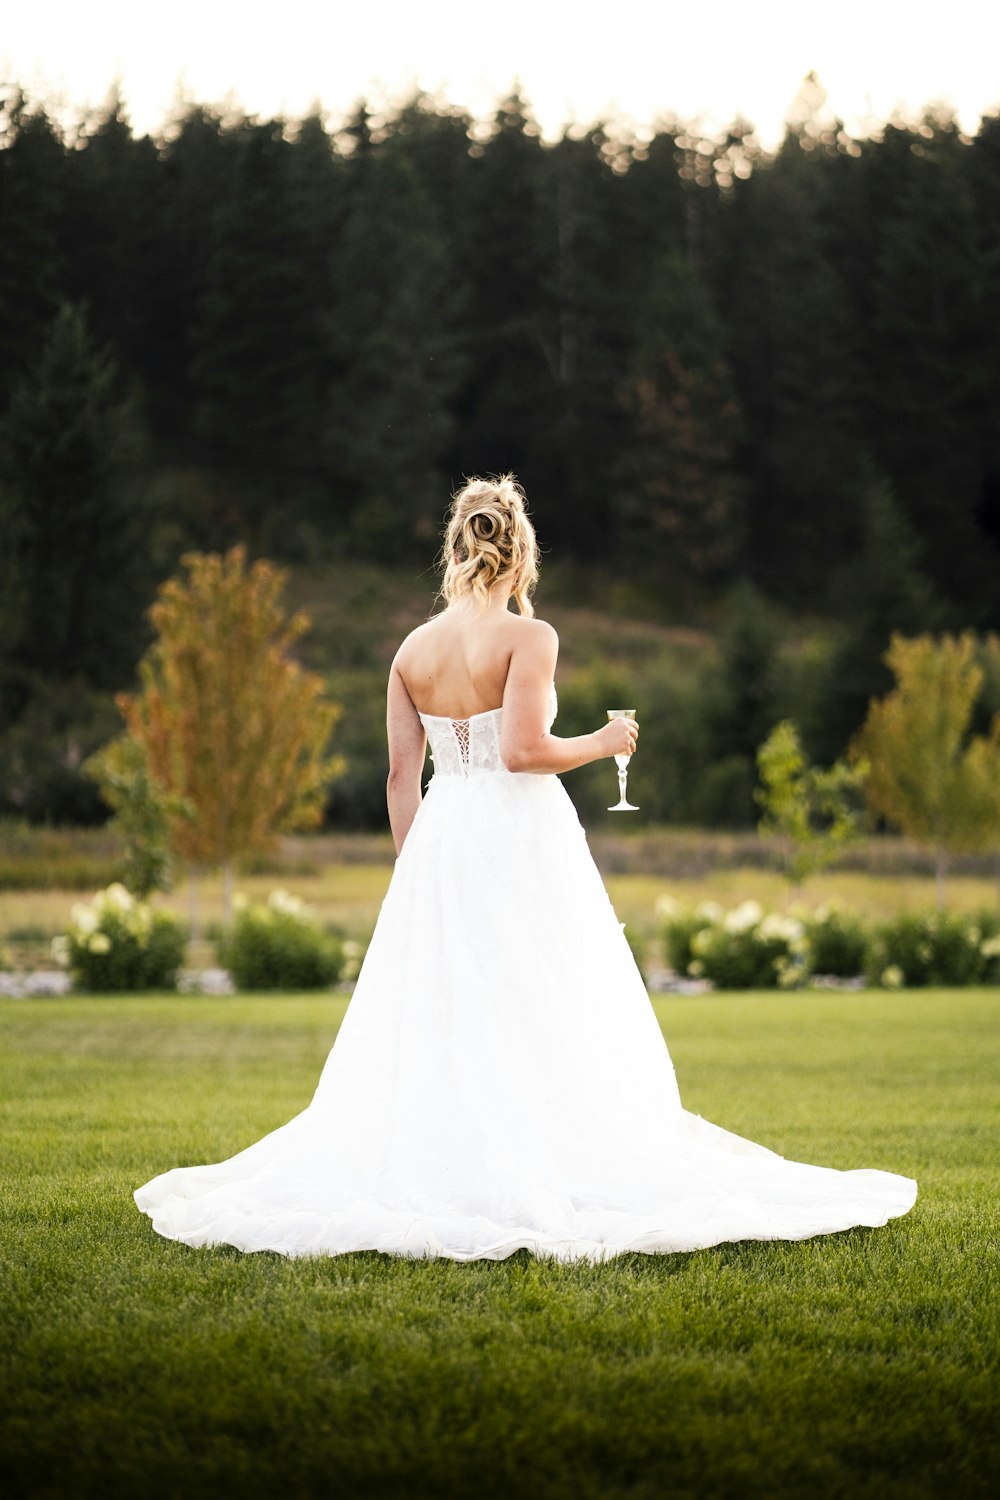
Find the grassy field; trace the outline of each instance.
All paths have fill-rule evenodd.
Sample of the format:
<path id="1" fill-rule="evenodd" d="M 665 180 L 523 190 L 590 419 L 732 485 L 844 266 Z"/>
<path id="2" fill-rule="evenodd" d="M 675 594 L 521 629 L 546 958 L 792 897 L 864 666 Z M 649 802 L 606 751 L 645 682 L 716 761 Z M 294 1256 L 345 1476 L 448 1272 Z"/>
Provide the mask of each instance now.
<path id="1" fill-rule="evenodd" d="M 655 1001 L 688 1107 L 790 1155 L 837 1166 L 879 1165 L 917 1176 L 921 1192 L 915 1211 L 881 1230 L 859 1230 L 792 1245 L 745 1243 L 684 1256 L 628 1256 L 603 1267 L 543 1265 L 521 1253 L 502 1263 L 398 1262 L 371 1253 L 312 1262 L 185 1247 L 158 1239 L 130 1202 L 132 1187 L 171 1164 L 224 1158 L 305 1106 L 346 1005 L 342 998 L 104 999 L 8 1002 L 0 1008 L 4 1136 L 2 1289 L 0 1293 L 0 1481 L 12 1497 L 343 1496 L 417 1500 L 710 1497 L 993 1495 L 998 1478 L 996 1142 L 1000 997 L 989 991 L 893 994 L 726 996 Z"/>

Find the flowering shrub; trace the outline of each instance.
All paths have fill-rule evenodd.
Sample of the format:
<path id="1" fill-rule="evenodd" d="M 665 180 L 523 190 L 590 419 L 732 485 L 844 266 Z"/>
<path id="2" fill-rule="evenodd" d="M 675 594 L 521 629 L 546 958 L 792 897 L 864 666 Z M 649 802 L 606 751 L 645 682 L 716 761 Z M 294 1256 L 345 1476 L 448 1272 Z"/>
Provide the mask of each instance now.
<path id="1" fill-rule="evenodd" d="M 236 913 L 232 928 L 219 940 L 218 959 L 230 973 L 239 990 L 294 990 L 324 988 L 338 982 L 349 962 L 344 943 L 321 926 L 313 913 L 297 898 L 282 890 L 275 890 L 264 904 L 252 904 L 238 896 L 235 901 Z M 360 955 L 355 954 L 352 961 L 358 964 Z"/>
<path id="2" fill-rule="evenodd" d="M 822 905 L 811 912 L 803 912 L 802 918 L 810 954 L 810 968 L 813 973 L 846 978 L 853 978 L 864 973 L 867 942 L 865 927 L 858 917 L 831 903 Z"/>
<path id="3" fill-rule="evenodd" d="M 656 903 L 656 914 L 665 920 L 663 929 L 665 954 L 669 966 L 678 974 L 688 975 L 690 964 L 696 959 L 691 945 L 696 934 L 711 927 L 716 921 L 721 920 L 723 914 L 722 907 L 712 902 L 703 902 L 692 910 L 685 909 L 671 896 L 662 896 Z"/>
<path id="4" fill-rule="evenodd" d="M 814 974 L 851 979 L 863 974 L 869 983 L 886 988 L 929 985 L 1000 984 L 1000 914 L 985 911 L 973 916 L 934 912 L 904 913 L 869 928 L 857 917 L 830 903 L 811 912 L 799 907 L 786 914 L 766 914 L 756 901 L 746 901 L 730 913 L 707 901 L 690 911 L 666 896 L 657 903 L 658 914 L 665 918 L 664 943 L 668 963 L 680 975 L 710 979 L 718 988 L 789 988 L 806 983 Z"/>
<path id="5" fill-rule="evenodd" d="M 870 935 L 866 956 L 865 971 L 869 982 L 887 988 L 936 985 L 959 985 L 1000 982 L 1000 920 L 992 913 L 964 915 L 933 911 L 918 913 L 900 913 L 888 921 L 876 925 Z"/>
<path id="6" fill-rule="evenodd" d="M 69 932 L 52 939 L 52 956 L 70 969 L 75 987 L 94 992 L 109 992 L 175 988 L 179 969 L 185 955 L 185 939 L 179 924 L 167 913 L 153 912 L 147 903 L 136 900 L 123 885 L 114 883 L 96 895 L 91 903 L 73 904 Z"/>
<path id="7" fill-rule="evenodd" d="M 706 978 L 723 989 L 790 988 L 804 983 L 809 973 L 809 956 L 803 923 L 790 915 L 766 914 L 756 901 L 746 901 L 728 913 L 706 902 L 690 915 L 680 910 L 671 915 L 661 902 L 660 912 L 667 915 L 665 942 L 668 956 L 674 969 L 689 976 Z"/>

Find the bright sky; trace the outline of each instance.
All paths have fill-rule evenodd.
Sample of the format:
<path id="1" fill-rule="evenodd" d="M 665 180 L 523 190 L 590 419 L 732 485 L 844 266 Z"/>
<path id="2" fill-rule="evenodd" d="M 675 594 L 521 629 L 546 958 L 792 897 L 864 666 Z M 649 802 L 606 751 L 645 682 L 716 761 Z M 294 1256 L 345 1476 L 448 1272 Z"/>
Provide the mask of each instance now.
<path id="1" fill-rule="evenodd" d="M 336 121 L 360 98 L 398 100 L 419 87 L 485 116 L 517 78 L 547 136 L 557 136 L 565 123 L 617 118 L 642 126 L 669 112 L 709 129 L 741 114 L 752 121 L 766 146 L 777 144 L 786 113 L 806 73 L 815 69 L 828 95 L 828 107 L 857 132 L 899 110 L 910 116 L 932 101 L 952 104 L 964 129 L 974 133 L 981 113 L 1000 106 L 1000 7 L 995 0 L 842 0 L 823 5 L 807 0 L 685 0 L 460 0 L 271 0 L 168 0 L 163 6 L 140 0 L 0 0 L 0 78 L 15 80 L 74 119 L 80 107 L 102 104 L 113 81 L 119 80 L 135 129 L 156 131 L 181 96 L 209 104 L 231 97 L 250 113 L 301 115 L 317 102 Z"/>

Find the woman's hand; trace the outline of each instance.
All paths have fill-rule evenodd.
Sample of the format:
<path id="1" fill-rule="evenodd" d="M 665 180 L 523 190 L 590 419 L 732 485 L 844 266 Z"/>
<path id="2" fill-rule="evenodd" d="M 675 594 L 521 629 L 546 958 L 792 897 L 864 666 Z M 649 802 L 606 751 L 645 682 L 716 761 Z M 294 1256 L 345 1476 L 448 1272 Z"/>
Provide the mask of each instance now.
<path id="1" fill-rule="evenodd" d="M 638 734 L 638 722 L 632 718 L 616 718 L 611 720 L 596 731 L 594 737 L 600 748 L 600 757 L 612 757 L 619 754 L 630 755 L 635 752 Z"/>

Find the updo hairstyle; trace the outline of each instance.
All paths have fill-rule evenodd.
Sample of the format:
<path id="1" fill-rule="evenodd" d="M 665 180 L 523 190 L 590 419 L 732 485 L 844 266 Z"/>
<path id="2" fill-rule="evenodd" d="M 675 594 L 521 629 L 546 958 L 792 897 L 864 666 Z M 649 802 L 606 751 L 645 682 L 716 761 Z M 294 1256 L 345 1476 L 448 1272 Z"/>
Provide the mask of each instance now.
<path id="1" fill-rule="evenodd" d="M 495 585 L 509 583 L 521 616 L 533 616 L 530 594 L 538 578 L 539 551 L 533 527 L 526 512 L 524 492 L 512 474 L 488 478 L 470 478 L 454 496 L 449 514 L 442 556 L 444 572 L 441 594 L 448 605 L 470 594 L 484 608 Z"/>

